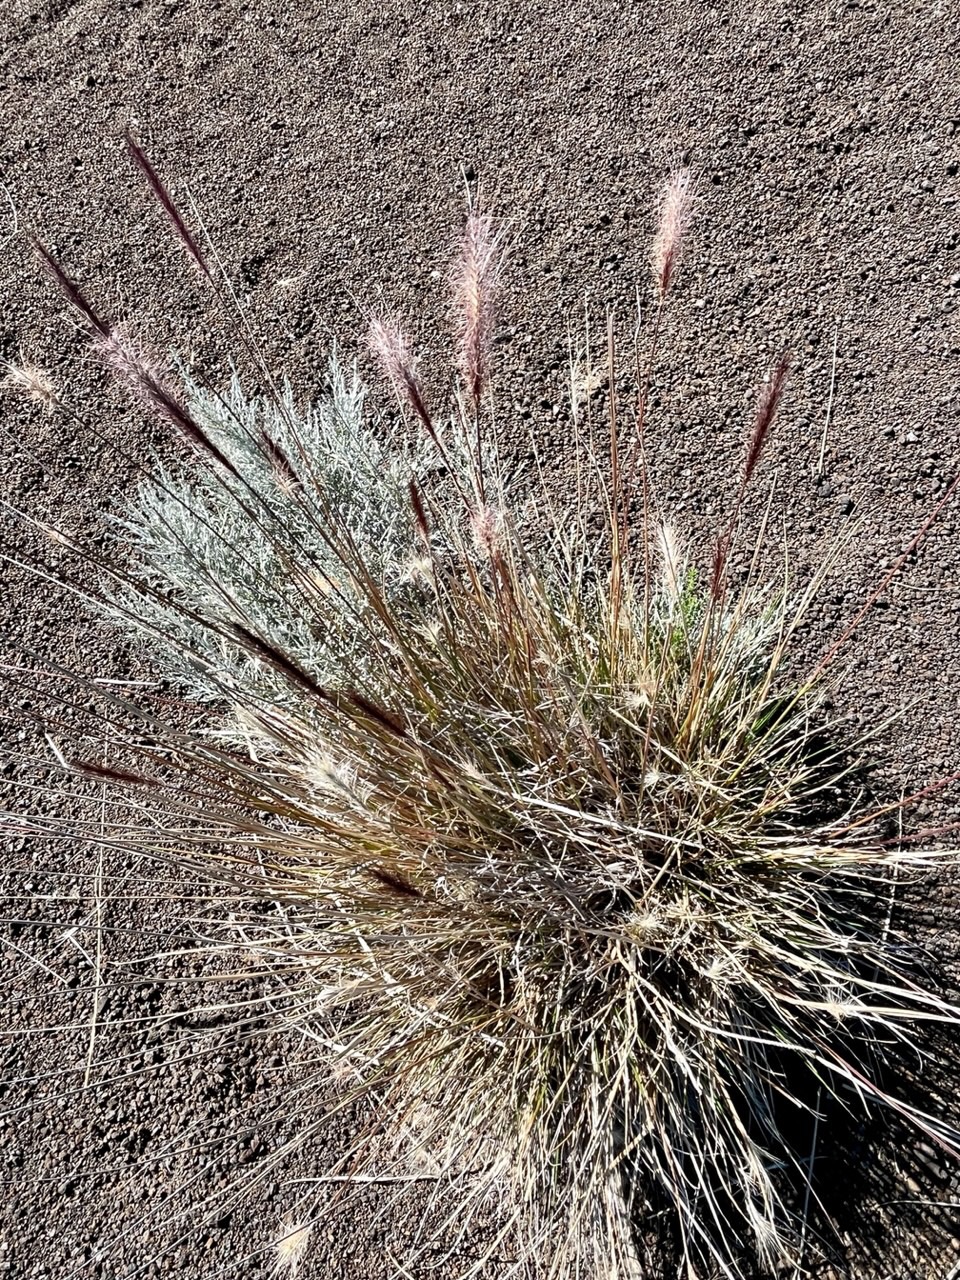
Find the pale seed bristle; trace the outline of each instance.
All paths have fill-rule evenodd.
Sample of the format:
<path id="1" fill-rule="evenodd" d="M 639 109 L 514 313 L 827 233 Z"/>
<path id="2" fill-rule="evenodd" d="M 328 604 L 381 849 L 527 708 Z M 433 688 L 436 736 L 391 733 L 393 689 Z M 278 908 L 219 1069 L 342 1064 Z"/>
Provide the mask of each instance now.
<path id="1" fill-rule="evenodd" d="M 307 1222 L 294 1221 L 288 1218 L 282 1224 L 279 1235 L 274 1242 L 275 1257 L 273 1269 L 273 1275 L 279 1280 L 296 1280 L 302 1262 L 309 1245 L 313 1226 Z"/>
<path id="2" fill-rule="evenodd" d="M 7 375 L 4 382 L 31 400 L 41 405 L 50 415 L 59 403 L 59 395 L 50 374 L 46 371 L 28 361 L 23 361 L 19 364 L 6 363 Z"/>

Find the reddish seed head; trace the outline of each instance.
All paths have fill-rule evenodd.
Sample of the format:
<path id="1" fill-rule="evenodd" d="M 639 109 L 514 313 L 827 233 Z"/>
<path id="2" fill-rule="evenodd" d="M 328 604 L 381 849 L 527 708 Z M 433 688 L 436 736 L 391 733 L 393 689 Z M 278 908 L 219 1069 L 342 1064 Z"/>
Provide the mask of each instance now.
<path id="1" fill-rule="evenodd" d="M 381 866 L 371 866 L 367 868 L 368 873 L 384 887 L 402 896 L 418 898 L 423 896 L 420 890 L 406 877 L 398 871 L 387 869 Z"/>
<path id="2" fill-rule="evenodd" d="M 651 262 L 655 286 L 661 301 L 665 298 L 670 288 L 682 255 L 684 239 L 692 217 L 695 189 L 693 173 L 689 168 L 679 168 L 672 173 L 665 184 L 660 201 L 657 230 L 653 245 Z"/>
<path id="3" fill-rule="evenodd" d="M 67 762 L 73 770 L 91 779 L 112 782 L 153 787 L 157 787 L 161 785 L 156 779 L 116 767 L 78 759 L 72 759 Z"/>
<path id="4" fill-rule="evenodd" d="M 93 345 L 109 371 L 145 403 L 169 422 L 202 452 L 210 456 L 236 478 L 242 478 L 234 465 L 166 385 L 161 374 L 149 365 L 129 341 L 122 338 L 113 330 L 107 329 L 105 335 L 95 337 Z"/>
<path id="5" fill-rule="evenodd" d="M 391 318 L 373 317 L 370 322 L 368 333 L 368 347 L 400 398 L 406 398 L 408 384 L 417 382 L 416 361 L 411 349 L 410 340 L 397 321 Z"/>
<path id="6" fill-rule="evenodd" d="M 355 690 L 347 690 L 345 700 L 365 717 L 377 724 L 391 735 L 405 740 L 409 736 L 406 728 L 400 719 Z"/>
<path id="7" fill-rule="evenodd" d="M 409 405 L 421 422 L 431 438 L 435 438 L 435 432 L 430 414 L 426 406 L 415 357 L 412 351 L 409 338 L 398 323 L 392 319 L 372 318 L 368 332 L 368 346 L 401 403 Z"/>
<path id="8" fill-rule="evenodd" d="M 128 341 L 123 340 L 110 323 L 99 315 L 85 297 L 79 287 L 64 271 L 50 251 L 39 240 L 33 240 L 33 246 L 46 269 L 56 281 L 70 302 L 88 324 L 94 346 L 110 372 L 126 384 L 149 405 L 169 421 L 189 439 L 239 479 L 239 474 L 235 467 L 164 384 L 159 374 L 149 367 Z"/>
<path id="9" fill-rule="evenodd" d="M 756 409 L 753 426 L 744 465 L 743 484 L 746 485 L 751 479 L 773 425 L 790 371 L 790 353 L 784 351 L 761 388 Z"/>
<path id="10" fill-rule="evenodd" d="M 409 482 L 409 492 L 416 522 L 419 533 L 425 544 L 430 542 L 430 528 L 428 518 L 416 482 L 411 478 Z"/>
<path id="11" fill-rule="evenodd" d="M 271 463 L 278 484 L 285 492 L 291 492 L 301 487 L 301 482 L 286 452 L 280 444 L 261 426 L 258 432 L 258 436 L 264 453 Z"/>
<path id="12" fill-rule="evenodd" d="M 189 255 L 207 279 L 211 280 L 212 276 L 197 242 L 176 206 L 170 194 L 143 150 L 128 129 L 124 135 L 128 152 L 134 163 L 144 176 L 154 196 L 160 204 Z"/>
<path id="13" fill-rule="evenodd" d="M 105 320 L 101 318 L 88 301 L 77 284 L 65 272 L 57 260 L 41 241 L 33 239 L 31 243 L 43 266 L 58 285 L 70 303 L 89 325 L 91 332 L 104 338 L 108 337 L 110 332 L 109 326 Z"/>

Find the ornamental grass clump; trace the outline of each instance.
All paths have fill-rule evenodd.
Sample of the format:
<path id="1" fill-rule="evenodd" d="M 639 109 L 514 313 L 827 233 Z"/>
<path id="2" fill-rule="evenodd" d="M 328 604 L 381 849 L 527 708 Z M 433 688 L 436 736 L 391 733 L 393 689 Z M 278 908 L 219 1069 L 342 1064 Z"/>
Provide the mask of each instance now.
<path id="1" fill-rule="evenodd" d="M 409 338 L 394 318 L 373 317 L 368 346 L 406 424 L 388 431 L 357 375 L 334 352 L 324 395 L 306 410 L 283 388 L 249 399 L 237 380 L 224 392 L 188 380 L 183 395 L 164 384 L 44 254 L 110 364 L 199 450 L 200 466 L 152 473 L 126 509 L 121 532 L 127 559 L 97 564 L 102 586 L 85 592 L 96 609 L 143 637 L 154 660 L 204 712 L 186 717 L 99 695 L 124 744 L 117 760 L 69 759 L 71 766 L 129 795 L 129 820 L 111 840 L 187 868 L 268 909 L 245 918 L 238 941 L 291 993 L 290 1016 L 325 1048 L 350 1094 L 376 1096 L 379 1122 L 396 1140 L 358 1146 L 349 1172 L 391 1169 L 429 1168 L 440 1204 L 458 1231 L 483 1216 L 490 1241 L 474 1269 L 553 1277 L 628 1276 L 669 1243 L 681 1275 L 739 1277 L 801 1264 L 811 1195 L 809 1155 L 793 1138 L 828 1108 L 893 1107 L 939 1145 L 956 1151 L 952 1125 L 880 1083 L 876 1065 L 927 1021 L 955 1024 L 958 1012 L 913 973 L 886 916 L 892 871 L 934 859 L 889 839 L 888 811 L 863 799 L 856 756 L 825 708 L 833 661 L 798 675 L 790 646 L 831 563 L 804 585 L 770 584 L 759 568 L 762 527 L 734 580 L 743 505 L 774 423 L 789 371 L 783 356 L 762 386 L 727 518 L 702 565 L 658 506 L 646 475 L 644 421 L 650 370 L 690 216 L 692 179 L 683 172 L 669 182 L 654 248 L 652 337 L 635 416 L 618 403 L 619 353 L 609 323 L 603 431 L 572 406 L 579 447 L 576 502 L 561 504 L 503 464 L 492 427 L 491 348 L 501 247 L 488 214 L 472 209 L 453 281 L 459 313 L 459 385 L 448 407 L 430 405 Z M 212 282 L 201 247 L 189 236 L 189 253 Z"/>

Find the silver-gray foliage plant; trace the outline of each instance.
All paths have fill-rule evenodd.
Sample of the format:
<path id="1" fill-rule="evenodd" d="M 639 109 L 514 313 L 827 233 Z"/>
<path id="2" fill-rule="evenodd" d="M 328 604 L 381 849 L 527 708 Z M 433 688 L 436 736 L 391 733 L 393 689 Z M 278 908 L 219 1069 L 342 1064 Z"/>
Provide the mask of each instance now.
<path id="1" fill-rule="evenodd" d="M 290 684 L 231 637 L 236 625 L 269 638 L 321 682 L 337 685 L 344 669 L 363 668 L 364 639 L 357 620 L 363 599 L 347 576 L 331 536 L 348 533 L 358 557 L 390 600 L 419 589 L 409 485 L 442 466 L 437 446 L 422 433 L 395 430 L 388 441 L 367 414 L 365 389 L 355 368 L 347 372 L 334 350 L 328 362 L 326 394 L 302 409 L 287 386 L 277 400 L 247 397 L 236 375 L 224 395 L 200 387 L 188 377 L 184 378 L 187 407 L 241 476 L 240 482 L 210 468 L 176 473 L 158 463 L 131 500 L 120 525 L 129 541 L 131 572 L 112 592 L 124 627 L 146 634 L 161 669 L 191 696 L 204 702 L 229 700 L 235 688 L 275 706 L 290 702 Z M 311 595 L 328 598 L 321 627 L 303 602 Z M 298 548 L 298 564 L 282 563 L 283 548 Z M 458 464 L 461 451 L 449 441 L 445 458 Z M 196 612 L 196 624 L 184 609 Z"/>

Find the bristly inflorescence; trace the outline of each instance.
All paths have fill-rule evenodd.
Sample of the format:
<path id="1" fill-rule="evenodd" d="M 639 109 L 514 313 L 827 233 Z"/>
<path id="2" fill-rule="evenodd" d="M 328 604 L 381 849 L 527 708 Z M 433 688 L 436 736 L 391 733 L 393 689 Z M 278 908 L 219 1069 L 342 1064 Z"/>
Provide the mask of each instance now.
<path id="1" fill-rule="evenodd" d="M 129 757 L 163 773 L 145 789 L 133 769 L 96 774 L 136 794 L 120 843 L 196 870 L 273 912 L 243 923 L 243 946 L 270 957 L 304 1026 L 362 1091 L 375 1089 L 388 1130 L 433 1163 L 449 1222 L 459 1225 L 497 1198 L 500 1218 L 476 1274 L 496 1251 L 510 1256 L 501 1273 L 549 1277 L 633 1275 L 649 1253 L 672 1255 L 682 1275 L 739 1277 L 802 1265 L 809 1242 L 795 1187 L 810 1188 L 810 1171 L 782 1126 L 783 1104 L 811 1119 L 825 1101 L 895 1107 L 928 1137 L 955 1152 L 952 1122 L 885 1092 L 873 1070 L 891 1040 L 908 1043 L 925 1020 L 955 1025 L 958 1011 L 917 979 L 877 921 L 891 868 L 934 860 L 887 841 L 880 819 L 848 784 L 856 761 L 823 710 L 828 664 L 807 680 L 786 675 L 792 640 L 831 564 L 802 589 L 729 579 L 729 559 L 788 378 L 782 356 L 761 393 L 728 523 L 719 528 L 707 572 L 670 523 L 653 519 L 643 475 L 643 521 L 637 526 L 630 466 L 594 496 L 608 523 L 606 540 L 590 536 L 585 504 L 529 523 L 484 424 L 499 243 L 489 214 L 472 210 L 454 277 L 461 392 L 441 414 L 428 406 L 412 343 L 399 320 L 373 319 L 367 342 L 409 428 L 388 436 L 357 375 L 332 355 L 326 395 L 304 410 L 288 390 L 247 399 L 238 380 L 221 393 L 190 380 L 177 396 L 126 347 L 45 249 L 42 256 L 114 368 L 197 448 L 206 466 L 174 474 L 157 468 L 122 517 L 127 558 L 116 560 L 95 605 L 146 640 L 152 659 L 207 711 L 191 729 L 125 703 L 117 722 Z M 684 170 L 669 179 L 651 264 L 657 315 L 673 286 L 692 207 L 692 177 Z M 207 261 L 140 149 L 133 154 L 197 264 Z M 634 424 L 611 419 L 611 457 L 633 456 L 617 433 L 643 429 L 644 395 Z M 379 1159 L 373 1138 L 349 1160 Z M 288 1240 L 306 1242 L 309 1225 L 301 1218 Z M 610 387 L 617 353 L 609 324 Z"/>

